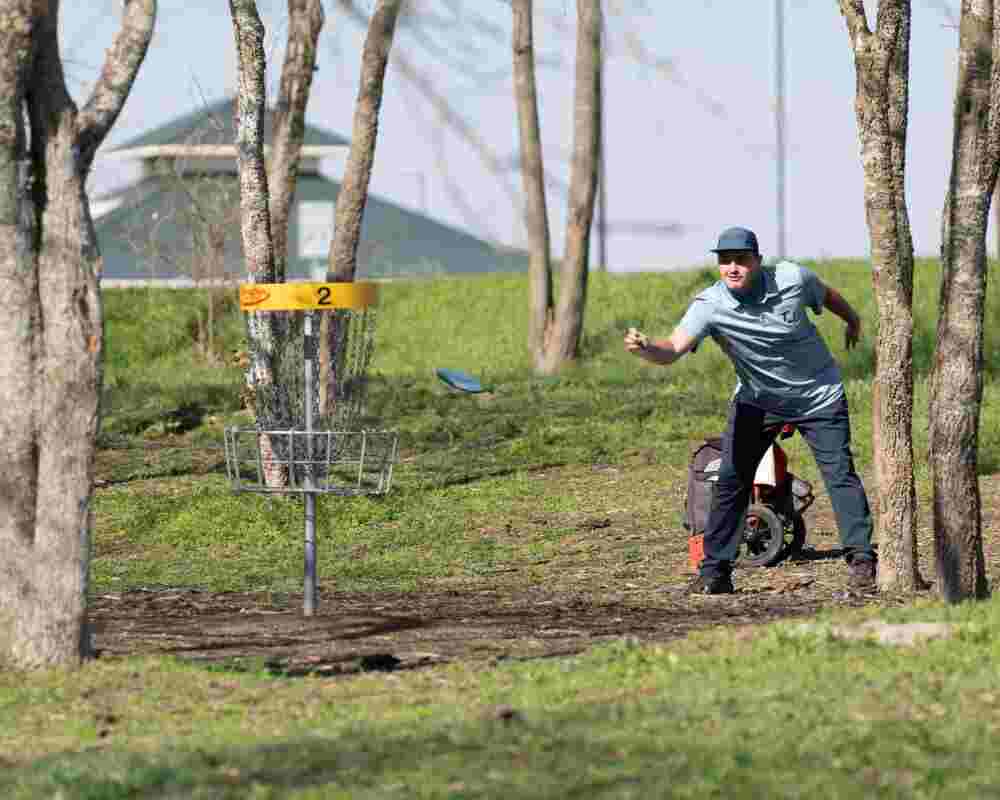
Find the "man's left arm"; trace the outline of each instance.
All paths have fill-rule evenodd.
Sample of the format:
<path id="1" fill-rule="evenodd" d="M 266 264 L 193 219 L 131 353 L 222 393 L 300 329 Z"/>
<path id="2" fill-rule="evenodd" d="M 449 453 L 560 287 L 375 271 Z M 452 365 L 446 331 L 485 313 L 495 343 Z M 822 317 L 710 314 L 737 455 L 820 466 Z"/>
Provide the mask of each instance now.
<path id="1" fill-rule="evenodd" d="M 825 287 L 825 292 L 823 305 L 846 323 L 845 338 L 845 345 L 847 349 L 853 348 L 858 342 L 860 338 L 862 325 L 860 317 L 848 301 L 835 289 L 827 285 Z"/>

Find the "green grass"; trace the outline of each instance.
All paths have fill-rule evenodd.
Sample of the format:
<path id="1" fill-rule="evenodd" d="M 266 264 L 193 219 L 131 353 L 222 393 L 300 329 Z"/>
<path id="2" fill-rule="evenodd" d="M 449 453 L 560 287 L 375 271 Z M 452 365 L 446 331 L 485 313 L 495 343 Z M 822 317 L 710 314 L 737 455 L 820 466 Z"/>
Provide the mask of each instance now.
<path id="1" fill-rule="evenodd" d="M 819 629 L 804 636 L 791 624 L 704 633 L 660 647 L 622 641 L 567 658 L 470 663 L 353 678 L 276 678 L 261 666 L 239 669 L 159 658 L 100 659 L 75 672 L 0 673 L 0 796 L 7 798 L 245 797 L 249 798 L 486 797 L 1000 797 L 1000 768 L 993 752 L 1000 720 L 1000 601 L 949 607 L 925 600 L 905 606 L 831 613 L 822 624 L 866 618 L 954 622 L 958 637 L 909 649 L 835 640 Z M 449 586 L 487 586 L 507 566 L 523 567 L 516 580 L 598 595 L 599 587 L 534 564 L 570 548 L 611 575 L 655 582 L 664 578 L 659 544 L 582 538 L 571 519 L 625 509 L 644 530 L 675 536 L 687 456 L 696 440 L 720 430 L 735 377 L 713 343 L 668 369 L 649 368 L 621 351 L 621 332 L 633 324 L 656 336 L 669 332 L 694 292 L 714 279 L 709 272 L 592 277 L 581 363 L 553 380 L 533 377 L 525 350 L 527 287 L 523 276 L 496 276 L 384 284 L 369 406 L 370 420 L 400 432 L 403 454 L 388 497 L 320 500 L 320 577 L 349 592 L 420 591 Z M 301 587 L 301 503 L 230 493 L 221 465 L 220 428 L 238 417 L 239 373 L 224 356 L 243 347 L 241 322 L 231 298 L 223 312 L 216 364 L 195 355 L 189 343 L 199 301 L 183 290 L 106 291 L 107 332 L 105 414 L 95 511 L 94 592 L 163 585 L 292 593 Z M 839 321 L 824 313 L 818 322 L 845 368 L 859 464 L 870 465 L 873 308 L 870 272 L 860 261 L 815 264 L 820 275 L 848 297 L 865 319 L 867 341 L 844 354 Z M 914 427 L 920 494 L 926 499 L 926 378 L 933 351 L 938 270 L 933 262 L 919 263 L 915 290 L 917 402 Z M 1000 469 L 1000 332 L 988 324 L 979 467 L 984 474 Z M 482 399 L 447 393 L 432 375 L 435 367 L 463 368 L 495 386 L 495 397 Z M 818 480 L 808 452 L 796 437 L 788 447 L 796 473 Z M 628 484 L 596 483 L 599 465 L 617 465 L 631 478 Z M 1000 288 L 989 285 L 987 319 L 996 317 Z M 500 704 L 517 710 L 513 720 L 496 720 Z"/>
<path id="2" fill-rule="evenodd" d="M 99 545 L 93 564 L 97 592 L 132 586 L 196 586 L 219 591 L 252 590 L 286 591 L 301 588 L 303 507 L 299 499 L 268 499 L 254 495 L 233 495 L 221 477 L 210 476 L 194 481 L 172 482 L 169 494 L 152 491 L 144 484 L 113 487 L 98 497 Z M 487 514 L 499 504 L 518 503 L 536 508 L 541 500 L 550 508 L 554 503 L 539 496 L 543 488 L 521 474 L 421 492 L 403 488 L 382 499 L 360 498 L 323 498 L 319 502 L 318 536 L 321 543 L 321 572 L 343 590 L 412 589 L 421 581 L 490 570 L 507 552 L 503 545 L 465 535 L 469 520 Z M 144 553 L 141 558 L 121 560 L 119 544 L 126 541 L 129 551 Z"/>
<path id="3" fill-rule="evenodd" d="M 621 329 L 634 324 L 654 334 L 668 333 L 693 293 L 714 278 L 708 271 L 681 274 L 593 275 L 582 360 L 555 379 L 532 376 L 523 340 L 527 322 L 525 277 L 497 276 L 383 284 L 368 421 L 400 431 L 402 453 L 393 491 L 386 499 L 322 499 L 320 504 L 321 566 L 345 588 L 413 588 L 428 580 L 487 572 L 511 553 L 462 535 L 470 516 L 524 516 L 550 492 L 531 476 L 543 467 L 641 462 L 655 465 L 678 501 L 689 451 L 701 437 L 722 430 L 734 373 L 713 342 L 667 369 L 648 366 L 621 351 Z M 242 374 L 225 359 L 213 366 L 193 354 L 185 335 L 199 306 L 183 290 L 107 291 L 108 345 L 104 443 L 102 478 L 113 484 L 97 495 L 98 544 L 94 574 L 96 591 L 139 585 L 191 585 L 220 590 L 295 586 L 300 579 L 299 527 L 303 508 L 297 501 L 230 494 L 222 469 L 221 428 L 236 418 Z M 817 321 L 845 366 L 858 463 L 865 469 L 871 462 L 871 345 L 875 327 L 869 272 L 859 261 L 815 265 L 820 275 L 850 298 L 865 319 L 867 339 L 850 354 L 842 348 L 842 324 L 827 312 Z M 927 367 L 931 358 L 938 277 L 934 262 L 919 263 L 915 290 L 917 393 L 914 430 L 919 491 L 927 497 Z M 995 380 L 1000 352 L 995 326 L 987 326 L 987 381 L 981 428 L 980 469 L 985 474 L 997 470 L 1000 456 L 1000 407 Z M 483 399 L 447 392 L 432 373 L 440 365 L 470 370 L 495 386 L 495 397 Z M 797 437 L 786 444 L 794 471 L 817 484 L 820 480 L 806 445 Z M 220 324 L 222 353 L 243 348 L 241 324 L 233 304 Z M 170 435 L 187 408 L 196 409 L 203 422 L 180 438 Z M 181 476 L 171 490 L 136 480 Z M 662 509 L 660 523 L 672 525 L 680 513 L 675 506 Z M 120 542 L 150 555 L 119 559 Z M 996 315 L 998 289 L 991 283 L 986 316 Z M 612 498 L 595 498 L 593 513 Z"/>
<path id="4" fill-rule="evenodd" d="M 486 669 L 462 665 L 390 676 L 365 675 L 351 680 L 285 680 L 158 659 L 97 663 L 75 673 L 0 674 L 0 751 L 45 755 L 0 772 L 3 797 L 131 798 L 152 796 L 285 798 L 798 797 L 964 798 L 997 796 L 1000 777 L 994 742 L 1000 722 L 1000 688 L 993 665 L 1000 656 L 1000 604 L 993 602 L 954 608 L 924 607 L 895 611 L 890 619 L 950 620 L 957 628 L 956 639 L 902 649 L 833 639 L 822 625 L 805 635 L 793 625 L 775 625 L 747 637 L 703 633 L 668 647 L 617 643 L 564 659 L 505 663 Z M 514 710 L 507 720 L 498 719 L 498 706 Z"/>
<path id="5" fill-rule="evenodd" d="M 383 284 L 369 407 L 373 419 L 401 431 L 403 448 L 422 454 L 425 474 L 447 481 L 454 470 L 495 471 L 539 464 L 613 460 L 634 446 L 653 446 L 665 461 L 683 459 L 689 440 L 721 428 L 735 376 L 725 357 L 711 341 L 667 370 L 648 366 L 621 351 L 623 328 L 634 324 L 654 335 L 670 333 L 693 293 L 713 280 L 711 271 L 684 273 L 591 276 L 581 363 L 553 380 L 532 377 L 526 350 L 527 286 L 524 276 L 492 276 Z M 242 374 L 233 366 L 207 364 L 185 347 L 199 305 L 180 290 L 134 290 L 106 292 L 107 350 L 104 438 L 169 431 L 185 407 L 193 406 L 207 414 L 230 415 L 237 411 Z M 859 310 L 865 322 L 866 341 L 848 354 L 842 347 L 842 323 L 827 312 L 817 322 L 843 367 L 852 405 L 856 448 L 861 462 L 870 462 L 872 349 L 876 324 L 869 269 L 863 262 L 841 261 L 813 265 L 823 278 L 841 290 Z M 915 273 L 914 368 L 918 391 L 914 428 L 919 463 L 925 462 L 927 419 L 926 380 L 934 348 L 939 268 L 934 261 L 919 261 Z M 1000 443 L 1000 407 L 995 402 L 995 378 L 1000 372 L 1000 331 L 987 323 L 985 347 L 986 396 L 981 425 L 983 471 L 993 472 Z M 497 401 L 484 407 L 470 398 L 445 394 L 432 373 L 437 366 L 469 370 L 497 388 Z M 231 301 L 221 327 L 218 350 L 228 353 L 243 348 L 241 323 Z M 994 319 L 1000 306 L 1000 289 L 989 283 L 986 320 Z"/>

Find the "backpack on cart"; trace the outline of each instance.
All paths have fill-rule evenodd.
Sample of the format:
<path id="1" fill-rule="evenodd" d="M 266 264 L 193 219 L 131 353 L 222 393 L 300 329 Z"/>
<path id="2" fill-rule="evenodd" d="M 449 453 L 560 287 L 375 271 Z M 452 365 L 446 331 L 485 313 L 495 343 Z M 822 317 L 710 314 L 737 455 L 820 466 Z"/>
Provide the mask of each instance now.
<path id="1" fill-rule="evenodd" d="M 692 454 L 689 461 L 685 507 L 683 526 L 691 536 L 704 534 L 712 503 L 722 457 L 722 437 L 709 437 Z"/>

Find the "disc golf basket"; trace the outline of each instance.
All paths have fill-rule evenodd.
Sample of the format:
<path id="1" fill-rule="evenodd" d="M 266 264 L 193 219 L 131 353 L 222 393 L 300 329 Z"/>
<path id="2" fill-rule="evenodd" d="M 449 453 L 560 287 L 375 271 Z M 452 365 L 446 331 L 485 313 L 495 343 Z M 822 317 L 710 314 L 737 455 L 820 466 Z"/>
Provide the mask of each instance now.
<path id="1" fill-rule="evenodd" d="M 303 613 L 313 615 L 317 604 L 316 555 L 316 498 L 324 493 L 341 496 L 382 495 L 389 491 L 398 447 L 398 433 L 357 427 L 363 422 L 368 368 L 374 348 L 376 285 L 370 282 L 346 283 L 247 284 L 240 287 L 240 305 L 244 311 L 279 313 L 272 321 L 278 332 L 272 358 L 273 382 L 258 382 L 254 389 L 255 427 L 228 427 L 225 432 L 226 471 L 234 491 L 303 496 L 305 509 L 305 567 Z"/>

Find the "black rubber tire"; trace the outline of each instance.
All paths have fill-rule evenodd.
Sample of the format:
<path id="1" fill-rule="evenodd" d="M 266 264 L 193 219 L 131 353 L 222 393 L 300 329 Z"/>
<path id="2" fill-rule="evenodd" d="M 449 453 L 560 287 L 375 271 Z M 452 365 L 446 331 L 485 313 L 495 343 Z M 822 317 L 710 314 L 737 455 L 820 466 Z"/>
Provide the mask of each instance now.
<path id="1" fill-rule="evenodd" d="M 781 560 L 785 544 L 784 526 L 777 514 L 765 505 L 753 504 L 747 510 L 744 520 L 743 531 L 738 560 L 740 566 L 772 566 Z"/>

